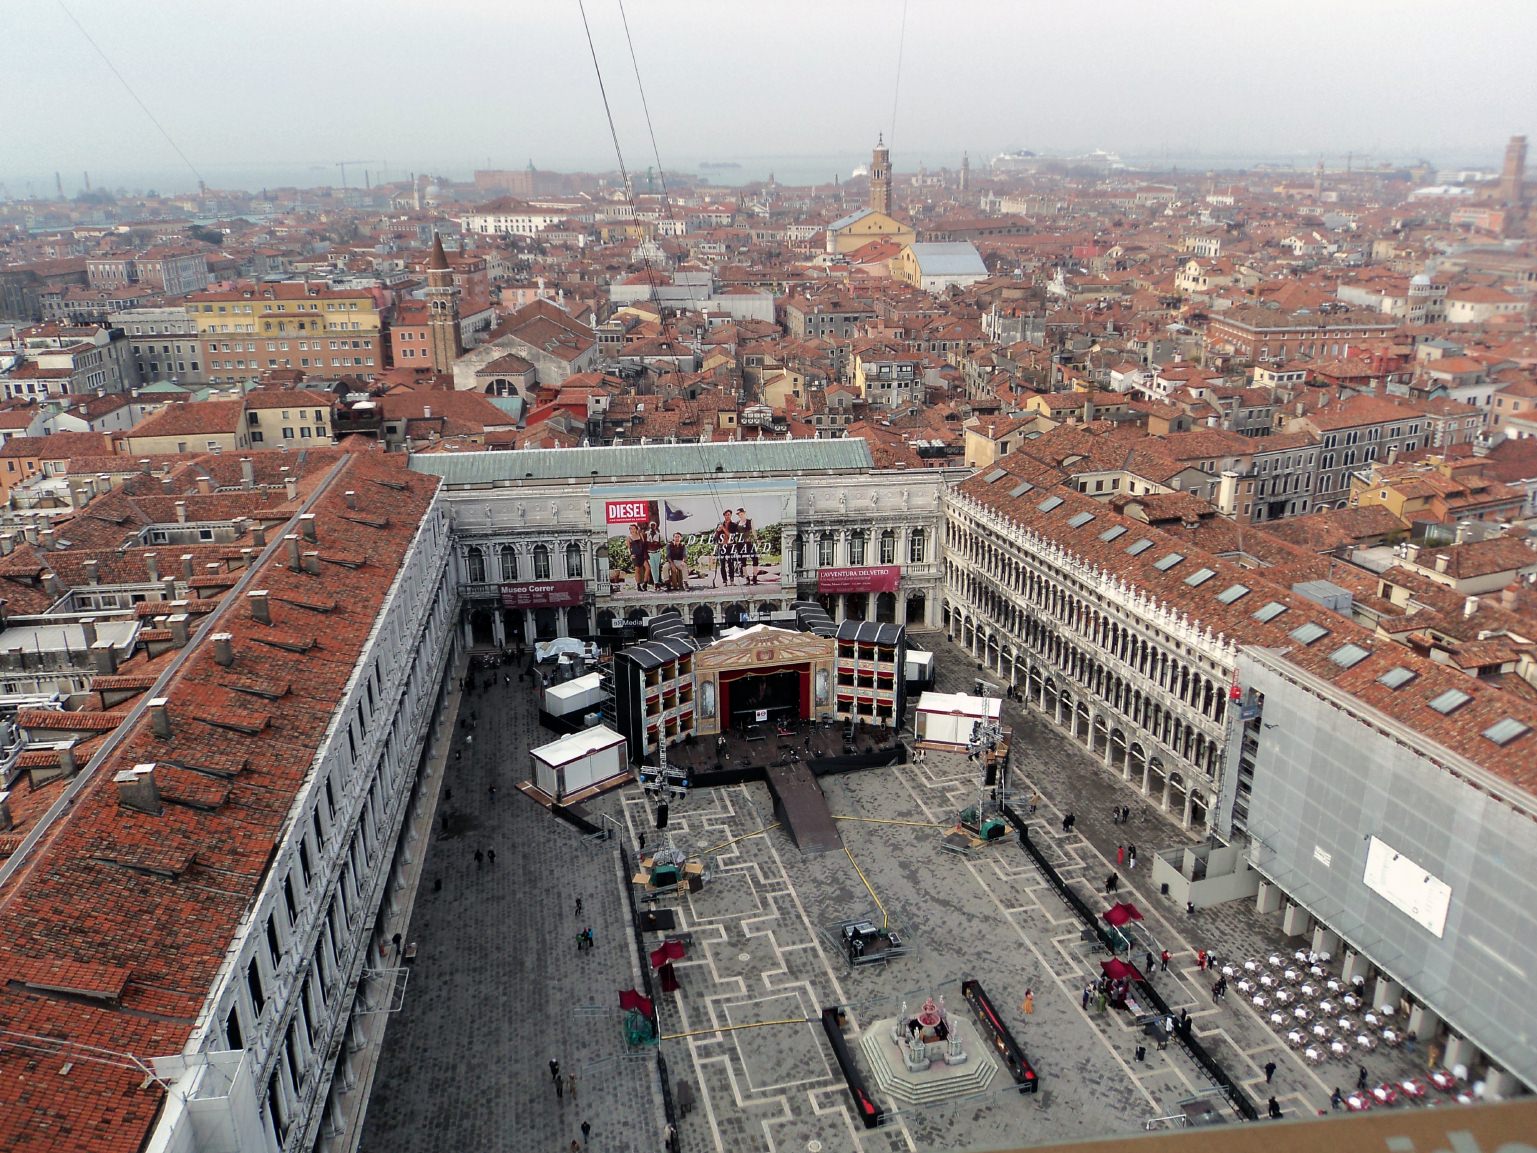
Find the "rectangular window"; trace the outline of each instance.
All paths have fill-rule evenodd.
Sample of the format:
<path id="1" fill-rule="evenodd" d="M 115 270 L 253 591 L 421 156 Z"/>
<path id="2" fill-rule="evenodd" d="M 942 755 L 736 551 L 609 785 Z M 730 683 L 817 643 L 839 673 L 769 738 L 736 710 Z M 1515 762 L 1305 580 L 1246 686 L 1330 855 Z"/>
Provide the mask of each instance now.
<path id="1" fill-rule="evenodd" d="M 1289 610 L 1285 605 L 1272 601 L 1263 606 L 1253 614 L 1253 619 L 1267 624 Z"/>
<path id="2" fill-rule="evenodd" d="M 1160 571 L 1168 572 L 1184 560 L 1183 555 L 1178 553 L 1169 553 L 1162 557 L 1155 563 L 1154 567 Z"/>
<path id="3" fill-rule="evenodd" d="M 1391 689 L 1398 690 L 1418 677 L 1416 673 L 1404 667 L 1398 666 L 1389 670 L 1377 678 L 1378 682 Z"/>
<path id="4" fill-rule="evenodd" d="M 1198 587 L 1216 575 L 1214 571 L 1208 568 L 1201 568 L 1196 571 L 1185 578 L 1185 583 L 1192 587 Z"/>
<path id="5" fill-rule="evenodd" d="M 1146 538 L 1141 538 L 1125 549 L 1127 553 L 1134 556 L 1139 555 L 1143 552 L 1152 547 L 1154 542 Z"/>

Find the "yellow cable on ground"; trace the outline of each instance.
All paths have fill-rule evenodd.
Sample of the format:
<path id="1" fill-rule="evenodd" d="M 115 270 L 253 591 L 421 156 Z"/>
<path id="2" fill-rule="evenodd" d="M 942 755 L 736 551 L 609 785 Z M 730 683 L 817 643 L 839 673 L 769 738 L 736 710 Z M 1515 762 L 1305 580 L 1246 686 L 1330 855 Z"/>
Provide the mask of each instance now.
<path id="1" fill-rule="evenodd" d="M 779 827 L 779 821 L 760 829 L 734 838 L 705 850 L 699 855 L 703 856 L 708 855 L 730 846 L 740 841 L 766 833 Z"/>
<path id="2" fill-rule="evenodd" d="M 797 1018 L 745 1024 L 723 1026 L 661 1036 L 659 1040 L 667 1041 L 703 1035 L 772 1026 L 815 1023 L 815 1019 L 807 1018 Z"/>
<path id="3" fill-rule="evenodd" d="M 943 829 L 954 827 L 951 825 L 929 822 L 847 816 L 834 815 L 833 819 L 839 821 L 848 821 L 900 826 Z"/>
<path id="4" fill-rule="evenodd" d="M 882 915 L 882 930 L 886 929 L 888 925 L 888 917 L 884 907 L 847 847 L 845 846 L 844 851 L 859 878 L 869 893 Z"/>

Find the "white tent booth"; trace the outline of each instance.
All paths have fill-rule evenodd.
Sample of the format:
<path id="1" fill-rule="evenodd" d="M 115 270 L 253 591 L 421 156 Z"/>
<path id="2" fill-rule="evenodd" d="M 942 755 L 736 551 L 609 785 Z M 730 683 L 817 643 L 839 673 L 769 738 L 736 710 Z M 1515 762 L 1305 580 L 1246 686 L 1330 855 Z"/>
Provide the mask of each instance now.
<path id="1" fill-rule="evenodd" d="M 916 740 L 964 747 L 968 744 L 975 724 L 984 720 L 997 721 L 1001 718 L 1002 699 L 957 693 L 949 694 L 930 691 L 921 694 L 914 717 L 914 736 Z"/>
<path id="2" fill-rule="evenodd" d="M 566 736 L 530 751 L 533 764 L 534 784 L 543 792 L 558 802 L 599 782 L 630 777 L 625 737 L 605 726 L 599 725 Z"/>
<path id="3" fill-rule="evenodd" d="M 555 717 L 593 712 L 602 704 L 606 695 L 602 688 L 600 674 L 595 672 L 550 686 L 544 693 L 546 711 Z"/>

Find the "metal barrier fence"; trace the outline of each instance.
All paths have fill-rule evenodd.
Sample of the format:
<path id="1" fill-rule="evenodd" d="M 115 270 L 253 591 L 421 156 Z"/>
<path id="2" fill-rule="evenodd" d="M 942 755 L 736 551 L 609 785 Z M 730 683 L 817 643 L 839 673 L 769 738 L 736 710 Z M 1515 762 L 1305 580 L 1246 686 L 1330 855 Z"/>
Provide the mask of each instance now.
<path id="1" fill-rule="evenodd" d="M 1018 832 L 1021 846 L 1050 885 L 1113 955 L 1115 943 L 1109 930 L 1081 897 L 1070 887 L 1031 839 L 1027 824 L 1012 808 L 1005 806 L 1004 813 Z M 1188 1029 L 1174 1031 L 1173 1037 L 1221 1090 L 1235 1110 L 1246 1120 L 1259 1120 L 1258 1110 L 1248 1096 Z M 1136 982 L 1142 994 L 1163 1018 L 1172 1016 L 1168 1005 L 1148 980 Z"/>

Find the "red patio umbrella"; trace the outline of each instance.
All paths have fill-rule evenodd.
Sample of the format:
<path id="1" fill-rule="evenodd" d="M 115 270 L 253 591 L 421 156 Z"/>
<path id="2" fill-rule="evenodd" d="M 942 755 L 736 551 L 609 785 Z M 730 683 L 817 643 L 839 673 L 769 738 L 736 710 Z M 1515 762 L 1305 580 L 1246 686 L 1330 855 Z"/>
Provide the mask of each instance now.
<path id="1" fill-rule="evenodd" d="M 669 961 L 681 959 L 686 955 L 685 945 L 680 940 L 672 939 L 666 941 L 650 953 L 650 964 L 653 969 L 660 969 Z"/>
<path id="2" fill-rule="evenodd" d="M 1139 921 L 1143 919 L 1141 913 L 1134 904 L 1122 902 L 1113 906 L 1102 915 L 1103 919 L 1112 926 L 1119 928 L 1131 921 Z"/>
<path id="3" fill-rule="evenodd" d="M 619 991 L 620 1008 L 626 1011 L 638 1011 L 649 1020 L 655 1020 L 655 1010 L 651 999 L 641 994 L 633 988 Z"/>
<path id="4" fill-rule="evenodd" d="M 1144 981 L 1145 979 L 1138 969 L 1133 965 L 1118 958 L 1100 962 L 1103 973 L 1112 980 L 1117 980 L 1121 979 L 1137 981 Z"/>

